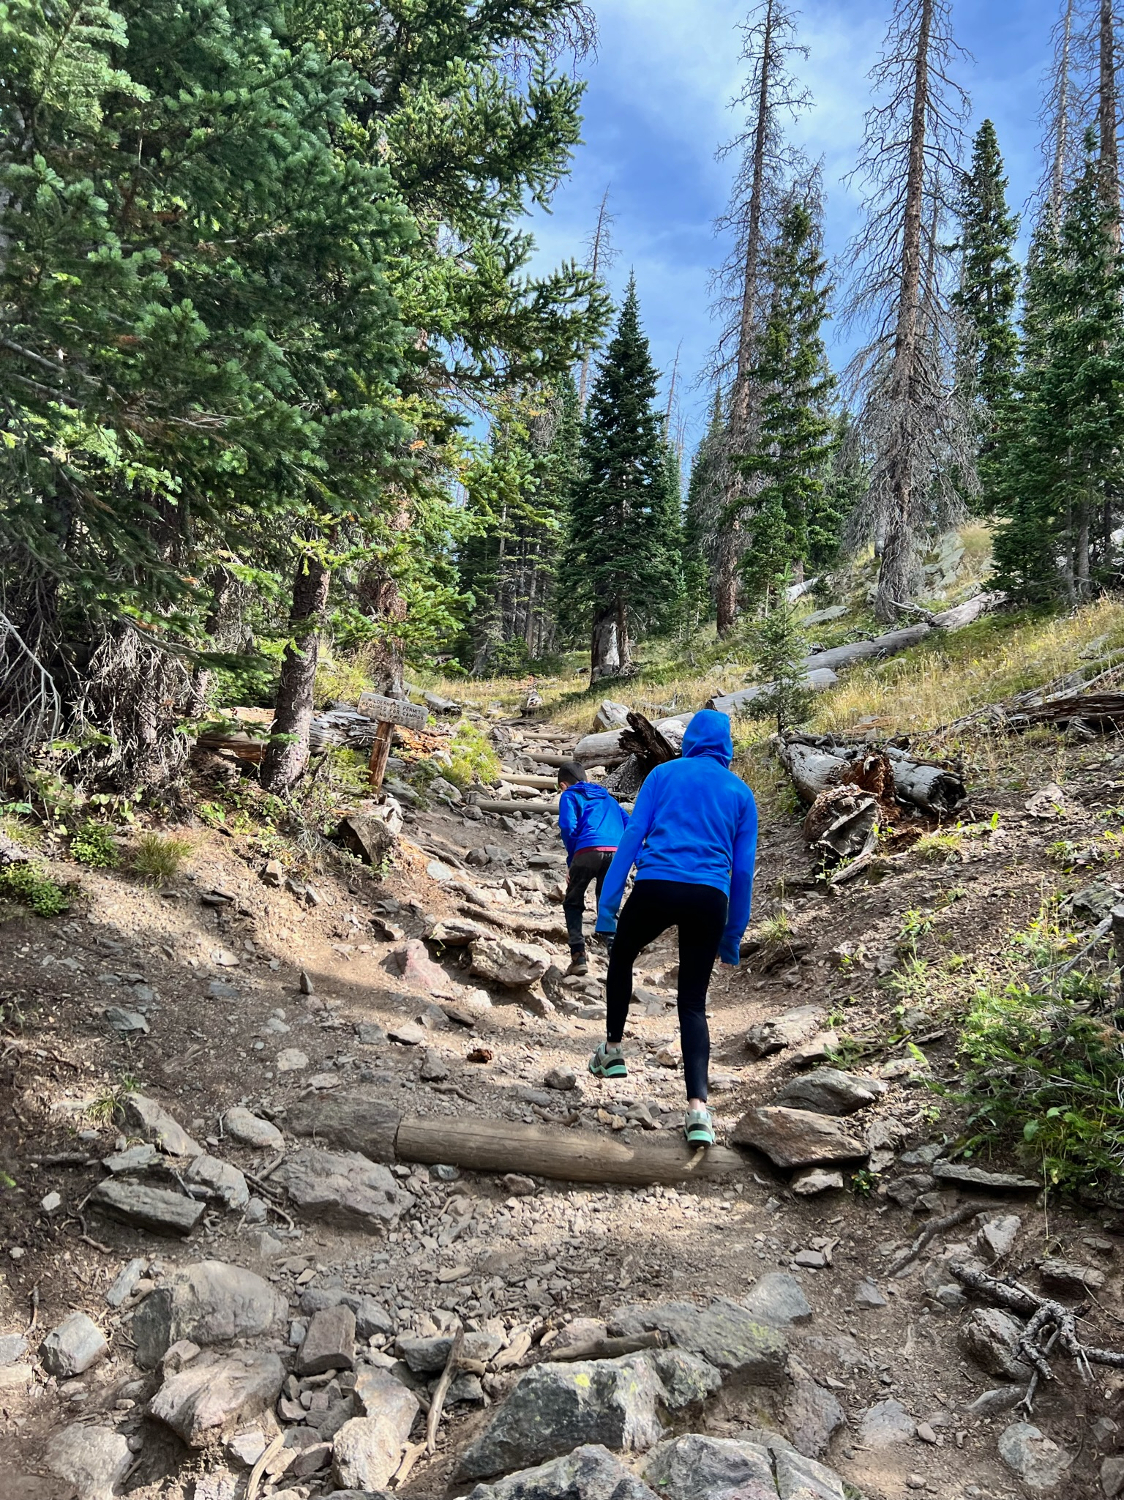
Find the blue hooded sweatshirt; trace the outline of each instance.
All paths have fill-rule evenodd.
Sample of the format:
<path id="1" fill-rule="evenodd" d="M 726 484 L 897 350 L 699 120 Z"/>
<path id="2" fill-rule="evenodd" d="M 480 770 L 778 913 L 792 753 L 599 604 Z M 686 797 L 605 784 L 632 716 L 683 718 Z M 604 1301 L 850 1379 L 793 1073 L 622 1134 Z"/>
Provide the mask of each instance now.
<path id="1" fill-rule="evenodd" d="M 750 788 L 728 769 L 733 751 L 729 717 L 716 711 L 704 710 L 693 715 L 682 742 L 682 758 L 657 766 L 645 780 L 605 880 L 596 923 L 599 933 L 615 932 L 621 898 L 631 867 L 636 864 L 636 880 L 662 880 L 707 885 L 729 893 L 728 919 L 718 953 L 724 962 L 738 964 L 741 938 L 749 921 L 757 835 L 757 808 Z"/>
<path id="2" fill-rule="evenodd" d="M 617 849 L 628 820 L 626 813 L 609 791 L 598 783 L 584 781 L 569 786 L 562 794 L 559 805 L 558 824 L 567 853 L 567 864 L 571 863 L 575 854 L 583 849 L 594 848 Z"/>

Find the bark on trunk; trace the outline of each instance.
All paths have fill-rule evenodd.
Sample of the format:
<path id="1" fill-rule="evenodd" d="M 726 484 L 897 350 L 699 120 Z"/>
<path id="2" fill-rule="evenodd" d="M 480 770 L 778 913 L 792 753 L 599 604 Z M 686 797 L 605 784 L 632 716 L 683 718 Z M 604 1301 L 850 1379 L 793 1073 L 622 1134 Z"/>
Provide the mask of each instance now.
<path id="1" fill-rule="evenodd" d="M 290 621 L 293 637 L 285 652 L 277 693 L 273 734 L 262 758 L 261 783 L 266 790 L 275 794 L 285 793 L 298 781 L 306 766 L 309 752 L 309 733 L 314 707 L 314 682 L 319 650 L 319 634 L 327 603 L 331 574 L 329 567 L 319 558 L 307 556 L 299 563 L 294 580 Z"/>
<path id="2" fill-rule="evenodd" d="M 893 417 L 886 480 L 890 496 L 875 607 L 876 618 L 889 622 L 896 617 L 898 601 L 908 598 L 912 590 L 915 563 L 914 478 L 918 368 L 920 353 L 922 246 L 922 218 L 924 201 L 926 122 L 929 88 L 929 54 L 934 0 L 922 0 L 914 76 L 911 128 L 905 197 L 899 296 L 889 396 Z"/>
<path id="3" fill-rule="evenodd" d="M 825 791 L 837 786 L 850 764 L 865 752 L 866 748 L 847 747 L 826 742 L 819 745 L 806 738 L 779 741 L 777 752 L 802 800 L 813 804 Z M 964 778 L 958 772 L 915 760 L 893 747 L 887 747 L 884 752 L 893 765 L 894 794 L 897 798 L 938 816 L 953 812 L 967 799 Z"/>
<path id="4" fill-rule="evenodd" d="M 620 675 L 621 659 L 618 640 L 617 612 L 615 603 L 607 609 L 599 611 L 595 616 L 592 629 L 590 686 L 594 685 L 601 679 Z"/>
<path id="5" fill-rule="evenodd" d="M 1114 215 L 1111 231 L 1114 241 L 1119 245 L 1121 228 L 1116 216 L 1119 206 L 1119 171 L 1118 167 L 1115 32 L 1115 20 L 1112 0 L 1100 0 L 1098 49 L 1099 57 L 1098 122 L 1101 186 L 1105 204 Z"/>

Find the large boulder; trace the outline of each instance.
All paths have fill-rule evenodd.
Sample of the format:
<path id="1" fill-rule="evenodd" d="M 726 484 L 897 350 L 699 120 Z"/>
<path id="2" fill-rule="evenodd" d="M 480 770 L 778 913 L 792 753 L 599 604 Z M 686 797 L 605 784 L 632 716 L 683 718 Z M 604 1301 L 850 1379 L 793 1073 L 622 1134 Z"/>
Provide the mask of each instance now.
<path id="1" fill-rule="evenodd" d="M 784 1411 L 785 1426 L 793 1445 L 800 1454 L 815 1459 L 827 1450 L 834 1434 L 846 1425 L 845 1414 L 839 1402 L 831 1392 L 812 1380 L 800 1378 L 795 1381 Z"/>
<path id="2" fill-rule="evenodd" d="M 796 1109 L 838 1116 L 848 1115 L 874 1102 L 887 1089 L 887 1085 L 879 1079 L 864 1077 L 829 1067 L 822 1067 L 792 1079 L 784 1085 L 777 1097 L 777 1103 Z"/>
<path id="3" fill-rule="evenodd" d="M 1011 1381 L 1026 1382 L 1032 1374 L 1029 1366 L 1019 1355 L 1018 1342 L 1023 1330 L 1021 1324 L 1010 1314 L 997 1308 L 981 1307 L 973 1310 L 958 1330 L 958 1341 L 962 1350 L 975 1364 L 988 1373 Z"/>
<path id="4" fill-rule="evenodd" d="M 767 1272 L 759 1278 L 743 1299 L 742 1304 L 756 1320 L 778 1328 L 786 1328 L 794 1324 L 803 1324 L 811 1320 L 813 1311 L 798 1280 L 788 1272 Z"/>
<path id="5" fill-rule="evenodd" d="M 373 1162 L 358 1152 L 337 1153 L 308 1148 L 294 1153 L 284 1161 L 271 1180 L 286 1188 L 293 1203 L 306 1217 L 344 1227 L 386 1233 L 413 1202 L 413 1196 L 403 1189 L 387 1167 Z"/>
<path id="6" fill-rule="evenodd" d="M 134 1458 L 125 1436 L 108 1427 L 79 1423 L 67 1427 L 53 1435 L 46 1446 L 44 1457 L 48 1470 L 70 1486 L 77 1500 L 114 1500 L 119 1485 L 133 1464 Z"/>
<path id="7" fill-rule="evenodd" d="M 203 1353 L 165 1381 L 148 1406 L 148 1414 L 169 1426 L 190 1447 L 203 1448 L 229 1437 L 239 1426 L 272 1406 L 278 1398 L 286 1372 L 277 1354 L 246 1350 L 225 1355 Z"/>
<path id="8" fill-rule="evenodd" d="M 784 1378 L 787 1341 L 777 1326 L 739 1304 L 724 1298 L 717 1298 L 706 1309 L 687 1302 L 662 1303 L 649 1306 L 626 1306 L 611 1316 L 610 1331 L 629 1337 L 655 1329 L 665 1333 L 676 1347 L 698 1353 L 713 1366 L 753 1384 L 776 1385 Z"/>
<path id="9" fill-rule="evenodd" d="M 142 1302 L 132 1317 L 132 1335 L 136 1345 L 136 1362 L 141 1368 L 154 1369 L 170 1345 L 184 1339 L 203 1347 L 270 1334 L 279 1329 L 287 1311 L 287 1303 L 267 1281 L 249 1270 L 216 1261 L 203 1261 L 173 1272 Z"/>
<path id="10" fill-rule="evenodd" d="M 388 962 L 393 971 L 412 989 L 421 993 L 451 999 L 457 994 L 457 984 L 447 972 L 430 958 L 424 943 L 419 939 L 412 939 L 390 953 Z"/>
<path id="11" fill-rule="evenodd" d="M 601 1445 L 584 1445 L 570 1453 L 539 1466 L 511 1474 L 491 1485 L 479 1484 L 470 1493 L 467 1500 L 655 1500 L 655 1493 Z M 341 1500 L 337 1493 L 331 1500 Z"/>
<path id="12" fill-rule="evenodd" d="M 1032 1492 L 1043 1492 L 1055 1490 L 1073 1464 L 1073 1456 L 1060 1447 L 1033 1425 L 1023 1422 L 1015 1422 L 1006 1428 L 998 1439 L 999 1456 Z"/>
<path id="13" fill-rule="evenodd" d="M 325 1096 L 312 1096 L 298 1101 L 288 1108 L 285 1121 L 287 1128 L 296 1135 L 310 1137 L 342 1151 L 357 1152 L 374 1162 L 392 1163 L 396 1160 L 395 1143 L 402 1112 L 382 1102 L 344 1094 L 330 1094 Z"/>
<path id="14" fill-rule="evenodd" d="M 749 1109 L 736 1124 L 730 1139 L 733 1144 L 751 1146 L 765 1154 L 777 1167 L 788 1168 L 829 1162 L 865 1159 L 870 1153 L 864 1142 L 848 1132 L 837 1118 L 803 1109 L 792 1109 L 779 1106 L 763 1106 Z"/>
<path id="15" fill-rule="evenodd" d="M 750 1442 L 691 1434 L 660 1443 L 649 1456 L 644 1467 L 644 1477 L 653 1490 L 667 1500 L 720 1500 L 735 1491 L 739 1500 L 776 1500 L 772 1455 L 768 1448 Z"/>
<path id="16" fill-rule="evenodd" d="M 550 954 L 539 945 L 508 939 L 483 939 L 474 941 L 471 948 L 472 959 L 470 973 L 508 988 L 517 989 L 526 988 L 544 976 L 552 962 Z"/>
<path id="17" fill-rule="evenodd" d="M 460 1458 L 459 1476 L 470 1479 L 505 1473 L 565 1454 L 584 1444 L 598 1444 L 617 1451 L 644 1451 L 664 1436 L 660 1413 L 696 1404 L 721 1385 L 719 1371 L 698 1356 L 678 1350 L 660 1350 L 605 1360 L 539 1364 L 528 1370 Z"/>

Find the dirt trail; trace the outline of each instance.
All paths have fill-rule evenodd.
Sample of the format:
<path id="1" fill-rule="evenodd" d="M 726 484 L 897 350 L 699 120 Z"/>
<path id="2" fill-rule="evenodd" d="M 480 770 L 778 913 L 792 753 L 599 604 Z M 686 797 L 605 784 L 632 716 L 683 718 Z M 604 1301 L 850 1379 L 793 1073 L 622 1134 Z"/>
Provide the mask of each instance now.
<path id="1" fill-rule="evenodd" d="M 5 1256 L 0 1333 L 38 1339 L 75 1309 L 88 1313 L 110 1336 L 109 1356 L 75 1380 L 49 1378 L 16 1357 L 1 1394 L 8 1447 L 0 1500 L 65 1500 L 69 1488 L 43 1467 L 43 1442 L 76 1418 L 123 1431 L 139 1456 L 125 1489 L 140 1497 L 211 1500 L 209 1459 L 191 1455 L 145 1414 L 129 1337 L 130 1302 L 114 1313 L 105 1294 L 124 1264 L 139 1256 L 163 1271 L 208 1258 L 251 1267 L 279 1286 L 298 1318 L 308 1290 L 341 1288 L 378 1300 L 394 1327 L 370 1347 L 392 1349 L 395 1333 L 437 1334 L 460 1320 L 507 1343 L 523 1328 L 537 1341 L 577 1318 L 597 1318 L 627 1302 L 740 1300 L 765 1271 L 795 1273 L 814 1312 L 789 1343 L 789 1373 L 834 1394 L 846 1418 L 823 1458 L 871 1500 L 925 1493 L 951 1500 L 1032 1494 L 998 1458 L 995 1439 L 1014 1420 L 1009 1409 L 984 1417 L 968 1408 L 998 1382 L 963 1355 L 956 1330 L 965 1313 L 941 1264 L 952 1243 L 975 1252 L 976 1222 L 939 1238 L 899 1279 L 887 1276 L 888 1261 L 936 1214 L 969 1200 L 907 1155 L 937 1139 L 932 1094 L 917 1077 L 908 1038 L 876 1062 L 887 1091 L 847 1123 L 873 1146 L 875 1174 L 859 1174 L 857 1189 L 801 1199 L 763 1156 L 735 1184 L 613 1190 L 396 1167 L 415 1204 L 385 1238 L 302 1218 L 259 1178 L 272 1154 L 235 1143 L 221 1128 L 223 1112 L 239 1104 L 285 1128 L 285 1111 L 301 1099 L 357 1096 L 425 1116 L 476 1115 L 616 1133 L 679 1128 L 683 1104 L 674 1007 L 674 941 L 646 953 L 627 1039 L 631 1077 L 614 1083 L 591 1079 L 585 1061 L 599 1036 L 597 959 L 587 985 L 551 983 L 556 1004 L 481 986 L 446 949 L 447 996 L 433 997 L 390 970 L 404 943 L 471 906 L 466 886 L 501 915 L 560 916 L 545 887 L 565 873 L 551 819 L 472 820 L 453 807 L 417 813 L 396 869 L 380 884 L 367 868 L 323 876 L 301 893 L 265 886 L 247 840 L 197 831 L 185 874 L 160 894 L 117 876 L 85 872 L 71 917 L 48 923 L 11 917 L 1 925 L 6 1171 L 16 1184 L 0 1198 Z M 744 1045 L 747 1029 L 796 1006 L 816 1006 L 817 1025 L 884 1037 L 899 999 L 886 988 L 907 912 L 937 913 L 924 941 L 970 956 L 1032 918 L 1042 899 L 1045 844 L 1057 831 L 1023 813 L 1021 795 L 994 789 L 975 798 L 983 817 L 999 808 L 999 825 L 942 868 L 900 857 L 879 885 L 857 883 L 830 897 L 793 888 L 808 863 L 791 822 L 764 828 L 754 927 L 777 910 L 777 880 L 786 879 L 792 937 L 715 980 L 711 993 L 713 1104 L 721 1136 L 798 1073 L 795 1046 L 752 1062 Z M 85 1204 L 107 1153 L 128 1143 L 111 1106 L 131 1086 L 160 1101 L 207 1149 L 245 1172 L 265 1223 L 212 1209 L 189 1241 L 161 1238 L 110 1221 Z M 1122 1341 L 1118 1225 L 1105 1213 L 1041 1212 L 1032 1195 L 1013 1195 L 1008 1211 L 1022 1221 L 1002 1267 L 1028 1278 L 1045 1252 L 1097 1265 L 1106 1277 L 1083 1335 L 1096 1344 Z M 1120 1373 L 1098 1370 L 1088 1388 L 1062 1363 L 1058 1380 L 1037 1391 L 1033 1421 L 1074 1460 L 1055 1494 L 1094 1494 L 1101 1460 L 1115 1449 Z M 695 1429 L 726 1437 L 761 1423 L 791 1430 L 790 1389 L 753 1386 L 712 1403 Z M 453 1456 L 484 1420 L 478 1399 L 452 1405 L 438 1454 L 416 1464 L 403 1493 L 440 1496 L 453 1478 Z M 1115 794 L 1094 755 L 1065 781 L 1078 825 Z M 934 1074 L 955 1075 L 954 1035 L 935 1009 L 915 1022 Z M 909 1431 L 883 1447 L 863 1415 L 893 1397 L 906 1409 Z M 108 1005 L 143 1014 L 148 1033 L 120 1036 L 105 1021 Z M 478 1392 L 493 1403 L 512 1385 L 511 1371 L 486 1370 Z M 478 1011 L 471 1028 L 447 1018 L 444 997 Z M 577 1088 L 546 1088 L 547 1073 L 571 1068 Z M 572 743 L 544 726 L 526 736 L 564 750 Z M 326 1476 L 307 1476 L 296 1489 L 325 1493 Z M 542 941 L 562 967 L 565 944 Z M 852 944 L 845 968 L 832 951 Z"/>

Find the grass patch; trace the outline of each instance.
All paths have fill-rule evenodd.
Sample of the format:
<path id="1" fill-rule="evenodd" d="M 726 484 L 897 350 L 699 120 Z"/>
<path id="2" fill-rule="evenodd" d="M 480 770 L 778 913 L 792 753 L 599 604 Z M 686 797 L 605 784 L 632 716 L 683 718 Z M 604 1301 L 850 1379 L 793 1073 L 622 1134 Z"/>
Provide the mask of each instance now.
<path id="1" fill-rule="evenodd" d="M 49 876 L 43 868 L 33 861 L 5 865 L 0 870 L 0 899 L 7 899 L 24 905 L 38 915 L 47 918 L 59 915 L 69 910 L 70 900 L 67 891 Z"/>
<path id="2" fill-rule="evenodd" d="M 444 771 L 444 777 L 462 791 L 477 782 L 485 785 L 493 782 L 500 773 L 501 763 L 485 730 L 465 719 L 458 724 L 448 747 L 451 763 Z"/>
<path id="3" fill-rule="evenodd" d="M 1124 1196 L 1124 1036 L 1113 1027 L 1079 1011 L 1073 1003 L 1014 982 L 1002 989 L 979 989 L 963 1024 L 960 1052 L 965 1069 L 963 1098 L 971 1107 L 966 1155 L 1000 1146 L 1010 1146 L 1046 1185 L 1097 1199 Z"/>
<path id="4" fill-rule="evenodd" d="M 131 869 L 149 883 L 167 883 L 177 876 L 192 848 L 190 841 L 170 835 L 163 835 L 152 831 L 141 834 L 132 856 Z"/>

